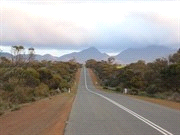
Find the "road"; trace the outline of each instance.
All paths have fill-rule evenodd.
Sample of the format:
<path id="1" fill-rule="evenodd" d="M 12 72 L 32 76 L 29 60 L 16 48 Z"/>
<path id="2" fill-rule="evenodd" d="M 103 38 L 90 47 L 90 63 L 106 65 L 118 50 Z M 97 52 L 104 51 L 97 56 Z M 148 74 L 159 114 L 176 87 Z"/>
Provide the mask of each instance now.
<path id="1" fill-rule="evenodd" d="M 122 134 L 129 135 L 133 134 L 142 135 L 154 135 L 163 134 L 165 135 L 180 134 L 180 111 L 172 109 L 162 106 L 144 101 L 132 98 L 118 94 L 114 93 L 110 93 L 98 90 L 94 87 L 90 77 L 87 71 L 84 67 L 81 73 L 80 81 L 77 94 L 71 111 L 70 116 L 65 129 L 65 135 L 95 135 L 99 134 L 104 135 L 117 135 Z"/>

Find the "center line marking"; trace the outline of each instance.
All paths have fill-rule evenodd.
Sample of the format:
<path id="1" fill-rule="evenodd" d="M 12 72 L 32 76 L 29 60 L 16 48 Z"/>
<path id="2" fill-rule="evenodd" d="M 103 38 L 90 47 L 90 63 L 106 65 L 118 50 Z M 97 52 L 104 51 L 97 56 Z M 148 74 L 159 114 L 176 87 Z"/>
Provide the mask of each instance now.
<path id="1" fill-rule="evenodd" d="M 173 135 L 173 134 L 159 126 L 147 119 L 138 114 L 131 110 L 116 102 L 105 96 L 95 92 L 91 90 L 87 87 L 86 72 L 85 66 L 84 68 L 84 72 L 85 82 L 85 86 L 88 92 L 89 91 L 91 93 L 92 93 L 101 97 L 105 99 L 118 107 L 122 109 L 130 114 L 134 116 L 145 123 L 152 127 L 161 133 L 165 135 Z"/>

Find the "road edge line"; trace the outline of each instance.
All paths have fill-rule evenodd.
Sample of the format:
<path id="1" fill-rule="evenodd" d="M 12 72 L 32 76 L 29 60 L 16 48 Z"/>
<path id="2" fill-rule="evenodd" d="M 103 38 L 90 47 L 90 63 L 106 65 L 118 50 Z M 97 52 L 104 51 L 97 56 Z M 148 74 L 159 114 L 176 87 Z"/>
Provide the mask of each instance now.
<path id="1" fill-rule="evenodd" d="M 122 109 L 135 117 L 147 124 L 155 129 L 161 133 L 165 135 L 173 135 L 173 134 L 159 126 L 147 119 L 138 114 L 131 110 L 116 102 L 105 96 L 95 92 L 91 90 L 87 87 L 87 83 L 86 74 L 87 76 L 86 72 L 86 68 L 84 66 L 84 72 L 85 82 L 85 86 L 88 92 L 89 91 L 91 93 L 92 93 L 101 97 L 107 100 L 121 109 Z"/>

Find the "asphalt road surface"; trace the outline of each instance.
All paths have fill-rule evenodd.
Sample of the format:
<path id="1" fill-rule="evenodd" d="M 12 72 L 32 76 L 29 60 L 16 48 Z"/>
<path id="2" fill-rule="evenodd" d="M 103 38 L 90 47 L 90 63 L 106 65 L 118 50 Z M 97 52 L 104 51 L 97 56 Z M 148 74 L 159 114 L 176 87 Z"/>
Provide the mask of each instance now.
<path id="1" fill-rule="evenodd" d="M 65 129 L 65 135 L 122 135 L 135 135 L 133 134 L 140 135 L 159 135 L 157 134 L 170 135 L 174 134 L 180 135 L 180 111 L 172 109 L 155 104 L 140 100 L 131 98 L 120 94 L 106 92 L 98 90 L 94 87 L 90 77 L 87 71 L 84 67 L 81 72 L 81 76 L 78 90 L 76 98 L 74 102 L 70 116 Z"/>

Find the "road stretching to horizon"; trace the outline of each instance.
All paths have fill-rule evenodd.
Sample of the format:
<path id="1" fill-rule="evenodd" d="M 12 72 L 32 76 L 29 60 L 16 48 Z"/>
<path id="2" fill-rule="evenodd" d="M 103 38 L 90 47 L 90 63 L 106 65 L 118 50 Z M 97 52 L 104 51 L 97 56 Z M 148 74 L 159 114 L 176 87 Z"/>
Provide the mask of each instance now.
<path id="1" fill-rule="evenodd" d="M 136 99 L 119 94 L 115 93 L 106 92 L 98 90 L 94 87 L 87 69 L 84 66 L 81 71 L 80 84 L 79 82 L 78 91 L 71 111 L 70 116 L 65 129 L 65 135 L 98 135 L 96 134 L 105 135 L 122 135 L 120 134 L 130 135 L 134 134 L 141 135 L 155 135 L 160 134 L 167 135 L 180 134 L 180 111 L 172 109 L 152 103 Z"/>

